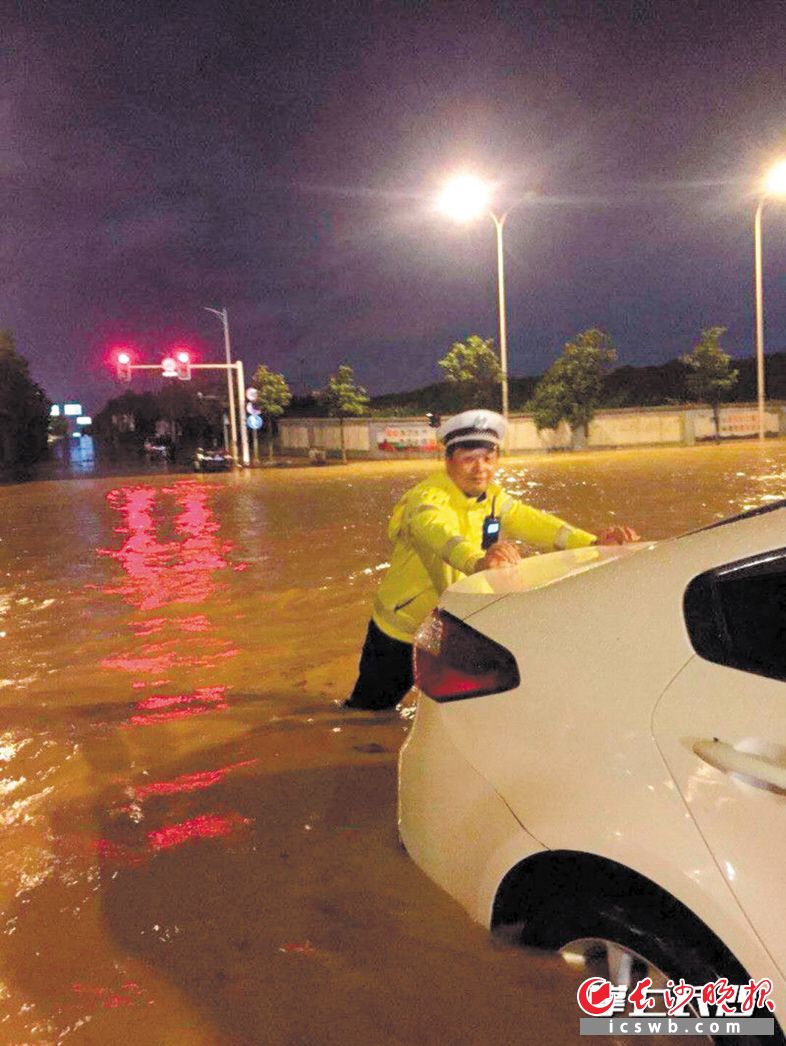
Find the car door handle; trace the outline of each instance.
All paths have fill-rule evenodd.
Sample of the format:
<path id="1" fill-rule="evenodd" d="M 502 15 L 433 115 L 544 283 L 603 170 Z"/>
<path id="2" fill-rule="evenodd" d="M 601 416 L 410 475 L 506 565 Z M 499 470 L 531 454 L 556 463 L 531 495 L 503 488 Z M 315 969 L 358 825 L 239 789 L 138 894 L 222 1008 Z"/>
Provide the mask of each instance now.
<path id="1" fill-rule="evenodd" d="M 693 745 L 693 752 L 711 766 L 724 772 L 742 774 L 760 783 L 786 792 L 786 767 L 775 764 L 759 756 L 739 751 L 727 743 L 715 739 L 711 740 L 700 740 Z"/>

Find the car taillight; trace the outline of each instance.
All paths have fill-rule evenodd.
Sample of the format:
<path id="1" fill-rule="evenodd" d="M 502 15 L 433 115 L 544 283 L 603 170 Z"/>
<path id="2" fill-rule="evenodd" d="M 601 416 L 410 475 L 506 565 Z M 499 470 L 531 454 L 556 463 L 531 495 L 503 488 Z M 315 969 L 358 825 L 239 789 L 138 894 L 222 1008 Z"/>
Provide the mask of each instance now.
<path id="1" fill-rule="evenodd" d="M 514 656 L 507 650 L 445 611 L 435 610 L 417 633 L 414 646 L 414 683 L 424 692 L 438 702 L 446 702 L 507 691 L 519 686 L 520 678 Z"/>

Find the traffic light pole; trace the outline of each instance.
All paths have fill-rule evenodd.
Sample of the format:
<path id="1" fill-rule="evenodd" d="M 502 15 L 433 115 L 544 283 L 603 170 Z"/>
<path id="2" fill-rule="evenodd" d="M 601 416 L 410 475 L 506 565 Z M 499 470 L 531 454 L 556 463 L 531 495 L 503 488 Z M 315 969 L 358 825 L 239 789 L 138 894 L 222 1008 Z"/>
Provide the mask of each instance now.
<path id="1" fill-rule="evenodd" d="M 239 410 L 242 414 L 240 419 L 241 433 L 241 441 L 243 460 L 243 464 L 248 467 L 250 463 L 248 435 L 248 428 L 244 411 L 245 395 L 245 385 L 243 364 L 241 360 L 237 360 L 234 365 L 237 369 L 237 399 Z"/>

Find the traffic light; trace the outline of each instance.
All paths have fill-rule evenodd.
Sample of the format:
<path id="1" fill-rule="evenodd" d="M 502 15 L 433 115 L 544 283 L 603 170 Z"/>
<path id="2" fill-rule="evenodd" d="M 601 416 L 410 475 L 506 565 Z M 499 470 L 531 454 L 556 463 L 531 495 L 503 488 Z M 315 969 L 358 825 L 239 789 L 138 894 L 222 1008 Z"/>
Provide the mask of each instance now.
<path id="1" fill-rule="evenodd" d="M 119 381 L 131 382 L 131 357 L 129 353 L 125 351 L 120 351 L 117 355 L 116 359 L 117 377 Z"/>
<path id="2" fill-rule="evenodd" d="M 175 358 L 175 370 L 177 378 L 181 380 L 191 380 L 191 357 L 189 352 L 184 350 L 177 350 Z"/>
<path id="3" fill-rule="evenodd" d="M 429 412 L 426 414 L 426 418 L 428 421 L 430 427 L 435 428 L 439 427 L 441 423 L 441 418 L 439 414 Z"/>
<path id="4" fill-rule="evenodd" d="M 174 377 L 178 376 L 176 361 L 174 357 L 166 357 L 161 361 L 162 377 Z"/>

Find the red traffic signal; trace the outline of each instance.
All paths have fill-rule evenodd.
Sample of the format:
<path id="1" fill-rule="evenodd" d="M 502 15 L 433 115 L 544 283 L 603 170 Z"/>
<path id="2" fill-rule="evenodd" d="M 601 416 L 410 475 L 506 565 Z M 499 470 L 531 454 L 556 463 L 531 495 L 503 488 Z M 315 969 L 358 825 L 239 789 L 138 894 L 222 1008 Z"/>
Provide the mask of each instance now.
<path id="1" fill-rule="evenodd" d="M 126 382 L 131 382 L 131 356 L 127 351 L 123 350 L 117 353 L 116 359 L 117 379 Z"/>
<path id="2" fill-rule="evenodd" d="M 176 376 L 181 380 L 191 380 L 191 357 L 189 352 L 185 350 L 177 350 L 175 358 L 175 368 Z"/>
<path id="3" fill-rule="evenodd" d="M 177 377 L 176 362 L 174 357 L 166 357 L 161 361 L 162 375 L 164 377 Z"/>

